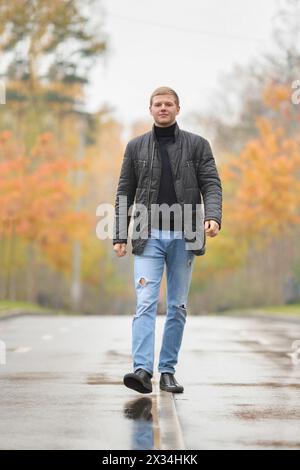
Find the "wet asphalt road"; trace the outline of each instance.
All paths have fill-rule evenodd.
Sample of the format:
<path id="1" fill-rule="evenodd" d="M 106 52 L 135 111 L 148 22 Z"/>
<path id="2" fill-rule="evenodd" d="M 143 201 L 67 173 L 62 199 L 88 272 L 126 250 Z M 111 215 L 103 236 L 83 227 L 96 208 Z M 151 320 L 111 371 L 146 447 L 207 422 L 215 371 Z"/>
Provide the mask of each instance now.
<path id="1" fill-rule="evenodd" d="M 187 387 L 184 396 L 176 396 L 176 408 L 181 421 L 181 428 L 188 448 L 207 449 L 300 449 L 300 361 L 294 341 L 300 341 L 300 323 L 292 323 L 251 318 L 206 318 L 196 319 L 185 332 L 183 347 L 184 351 L 177 369 L 177 374 Z"/>
<path id="2" fill-rule="evenodd" d="M 0 365 L 1 402 L 0 407 L 0 449 L 291 449 L 300 448 L 300 365 L 294 351 L 293 342 L 300 339 L 300 324 L 256 318 L 188 317 L 176 374 L 177 380 L 185 386 L 185 393 L 173 395 L 159 390 L 157 366 L 164 317 L 158 317 L 156 340 L 156 367 L 152 394 L 142 395 L 125 387 L 122 380 L 124 374 L 132 370 L 131 355 L 131 317 L 72 317 L 29 316 L 0 321 L 0 339 L 6 343 L 6 365 Z"/>

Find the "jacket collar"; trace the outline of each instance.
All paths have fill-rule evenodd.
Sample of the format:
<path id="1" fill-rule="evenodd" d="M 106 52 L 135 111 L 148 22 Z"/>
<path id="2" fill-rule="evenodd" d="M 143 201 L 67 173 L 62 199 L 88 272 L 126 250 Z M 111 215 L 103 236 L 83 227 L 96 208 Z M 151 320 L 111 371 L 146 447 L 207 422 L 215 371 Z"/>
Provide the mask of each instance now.
<path id="1" fill-rule="evenodd" d="M 176 120 L 176 124 L 174 133 L 175 137 L 175 141 L 169 144 L 169 150 L 170 150 L 169 154 L 170 162 L 173 168 L 175 176 L 177 174 L 180 162 L 181 160 L 182 162 L 182 138 L 180 129 Z M 155 142 L 158 147 L 158 141 L 155 132 L 154 125 L 153 123 L 152 129 L 150 135 L 151 143 Z"/>
<path id="2" fill-rule="evenodd" d="M 175 127 L 174 132 L 175 142 L 178 142 L 180 137 L 180 129 L 178 125 L 177 121 L 175 121 Z M 152 141 L 154 140 L 158 145 L 158 141 L 156 136 L 154 123 L 153 122 L 151 133 L 151 137 Z"/>

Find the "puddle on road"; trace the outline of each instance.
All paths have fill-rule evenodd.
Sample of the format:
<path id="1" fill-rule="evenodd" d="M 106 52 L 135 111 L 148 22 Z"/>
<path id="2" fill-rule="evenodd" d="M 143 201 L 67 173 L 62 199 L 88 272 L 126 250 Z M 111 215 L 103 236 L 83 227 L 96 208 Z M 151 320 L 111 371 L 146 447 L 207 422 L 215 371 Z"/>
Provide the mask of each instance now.
<path id="1" fill-rule="evenodd" d="M 249 421 L 270 420 L 284 420 L 285 423 L 288 420 L 300 420 L 300 409 L 294 410 L 289 410 L 285 408 L 281 408 L 275 407 L 274 408 L 270 407 L 271 408 L 263 408 L 239 411 L 234 412 L 233 415 L 240 420 Z"/>
<path id="2" fill-rule="evenodd" d="M 61 374 L 57 373 L 41 372 L 33 372 L 23 373 L 24 372 L 20 373 L 10 374 L 3 378 L 10 381 L 32 381 L 53 380 L 58 380 L 66 378 L 66 374 L 62 373 Z"/>
<path id="3" fill-rule="evenodd" d="M 157 404 L 156 397 L 154 396 L 150 398 L 143 397 L 127 402 L 124 407 L 124 417 L 132 421 L 131 432 L 131 450 L 149 450 L 153 449 L 156 450 L 161 448 L 160 437 L 160 430 L 158 422 Z"/>
<path id="4" fill-rule="evenodd" d="M 110 357 L 115 358 L 119 360 L 121 358 L 127 359 L 125 360 L 131 359 L 131 354 L 127 353 L 123 353 L 116 350 L 108 350 L 105 354 Z"/>
<path id="5" fill-rule="evenodd" d="M 152 408 L 152 399 L 145 397 L 130 401 L 125 405 L 124 410 L 124 414 L 126 418 L 134 420 L 152 421 L 153 417 L 151 412 Z"/>
<path id="6" fill-rule="evenodd" d="M 291 449 L 292 448 L 299 449 L 300 447 L 300 442 L 294 441 L 268 441 L 258 440 L 260 441 L 250 442 L 240 442 L 244 445 L 249 446 L 256 446 L 264 448 L 270 447 L 277 448 L 287 448 Z"/>
<path id="7" fill-rule="evenodd" d="M 123 381 L 118 378 L 114 378 L 102 373 L 98 373 L 100 374 L 92 374 L 88 376 L 87 375 L 86 383 L 90 385 L 123 385 Z"/>
<path id="8" fill-rule="evenodd" d="M 272 388 L 270 389 L 276 388 L 280 388 L 284 389 L 288 388 L 295 389 L 299 389 L 300 391 L 300 383 L 289 383 L 267 382 L 258 382 L 256 383 L 218 383 L 202 384 L 205 385 L 209 385 L 219 387 L 255 387 Z"/>
<path id="9" fill-rule="evenodd" d="M 288 357 L 288 353 L 290 352 L 288 349 L 275 351 L 268 350 L 262 349 L 249 350 L 243 351 L 245 350 L 231 349 L 194 349 L 190 352 L 198 354 L 199 353 L 205 354 L 209 354 L 209 355 L 213 353 L 216 354 L 228 354 L 248 355 L 263 354 L 267 356 L 273 356 L 277 358 L 278 356 L 287 357 Z"/>

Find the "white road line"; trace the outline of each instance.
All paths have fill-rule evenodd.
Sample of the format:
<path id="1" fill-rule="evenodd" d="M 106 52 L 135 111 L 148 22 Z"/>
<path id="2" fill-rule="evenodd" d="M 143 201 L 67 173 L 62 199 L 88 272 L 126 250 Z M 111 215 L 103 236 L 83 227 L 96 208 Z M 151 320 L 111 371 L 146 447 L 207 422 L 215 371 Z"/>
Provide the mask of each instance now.
<path id="1" fill-rule="evenodd" d="M 269 345 L 270 343 L 271 342 L 266 339 L 259 339 L 257 340 L 259 344 L 264 345 Z"/>
<path id="2" fill-rule="evenodd" d="M 157 396 L 158 416 L 158 420 L 160 429 L 161 443 L 162 449 L 174 449 L 185 450 L 185 446 L 184 442 L 183 435 L 177 414 L 175 404 L 175 400 L 172 393 L 159 390 L 159 384 L 155 384 L 154 389 Z"/>
<path id="3" fill-rule="evenodd" d="M 65 327 L 60 327 L 59 330 L 61 333 L 64 333 L 69 331 L 69 328 Z"/>
<path id="4" fill-rule="evenodd" d="M 31 350 L 33 349 L 30 347 L 19 347 L 15 349 L 14 352 L 17 353 L 26 353 Z"/>
<path id="5" fill-rule="evenodd" d="M 47 334 L 44 335 L 40 338 L 44 340 L 49 340 L 53 339 L 53 335 Z"/>

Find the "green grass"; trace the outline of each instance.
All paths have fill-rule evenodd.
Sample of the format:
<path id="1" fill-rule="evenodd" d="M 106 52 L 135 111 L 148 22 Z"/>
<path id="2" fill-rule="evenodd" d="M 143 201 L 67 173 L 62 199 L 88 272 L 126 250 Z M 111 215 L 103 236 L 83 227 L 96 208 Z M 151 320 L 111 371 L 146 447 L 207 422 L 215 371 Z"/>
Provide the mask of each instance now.
<path id="1" fill-rule="evenodd" d="M 10 312 L 14 312 L 18 311 L 32 313 L 36 314 L 41 313 L 41 314 L 45 313 L 59 315 L 79 315 L 81 313 L 68 311 L 60 309 L 49 308 L 43 307 L 37 304 L 24 301 L 16 301 L 2 300 L 0 303 L 0 316 L 5 315 Z"/>
<path id="2" fill-rule="evenodd" d="M 289 304 L 291 305 L 271 306 L 264 307 L 261 309 L 267 312 L 267 313 L 278 314 L 300 315 L 300 304 Z"/>
<path id="3" fill-rule="evenodd" d="M 41 306 L 37 304 L 24 301 L 12 301 L 4 300 L 0 302 L 0 317 L 10 312 L 23 311 L 27 313 L 41 314 L 46 313 L 56 315 L 81 315 L 81 312 L 73 312 L 61 309 L 47 308 Z M 236 309 L 216 313 L 219 315 L 254 315 L 258 314 L 283 315 L 300 317 L 300 304 L 291 304 L 289 305 L 284 305 L 266 306 L 241 309 Z"/>
<path id="4" fill-rule="evenodd" d="M 300 316 L 300 304 L 291 304 L 287 305 L 281 305 L 267 306 L 239 309 L 229 310 L 223 313 L 229 315 L 240 315 L 263 314 L 278 315 L 285 316 L 283 315 L 292 316 Z"/>

